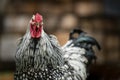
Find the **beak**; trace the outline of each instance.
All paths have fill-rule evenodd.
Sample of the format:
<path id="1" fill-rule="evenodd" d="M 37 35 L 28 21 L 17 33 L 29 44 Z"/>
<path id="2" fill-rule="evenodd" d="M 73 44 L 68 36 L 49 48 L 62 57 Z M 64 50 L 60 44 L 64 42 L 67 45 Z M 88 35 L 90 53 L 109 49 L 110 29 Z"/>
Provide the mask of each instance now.
<path id="1" fill-rule="evenodd" d="M 37 28 L 39 28 L 40 24 L 38 23 L 36 23 Z"/>
<path id="2" fill-rule="evenodd" d="M 37 28 L 40 28 L 38 27 L 43 26 L 43 22 L 39 23 L 36 23 Z"/>

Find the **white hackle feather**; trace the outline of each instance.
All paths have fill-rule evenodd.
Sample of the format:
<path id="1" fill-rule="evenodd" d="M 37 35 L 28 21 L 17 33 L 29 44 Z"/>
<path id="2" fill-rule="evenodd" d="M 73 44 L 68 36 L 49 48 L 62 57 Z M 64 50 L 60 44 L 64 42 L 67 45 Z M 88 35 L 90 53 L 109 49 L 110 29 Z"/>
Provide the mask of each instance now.
<path id="1" fill-rule="evenodd" d="M 29 57 L 34 57 L 34 66 L 35 64 L 34 68 L 37 69 L 35 68 L 39 69 L 43 69 L 46 68 L 47 64 L 48 66 L 48 63 L 52 65 L 52 67 L 62 66 L 64 62 L 62 61 L 64 61 L 62 55 L 63 52 L 62 51 L 60 47 L 57 42 L 56 38 L 52 36 L 48 36 L 42 29 L 42 35 L 39 40 L 37 46 L 36 44 L 36 49 L 35 53 L 33 53 L 33 49 L 30 49 L 34 46 L 34 42 L 33 44 L 30 34 L 29 28 L 28 28 L 26 33 L 21 40 L 18 46 L 16 54 L 16 62 L 18 63 L 15 65 L 19 67 L 17 68 L 23 69 L 21 68 L 26 68 L 27 65 L 28 67 L 30 63 L 31 65 L 31 58 Z"/>

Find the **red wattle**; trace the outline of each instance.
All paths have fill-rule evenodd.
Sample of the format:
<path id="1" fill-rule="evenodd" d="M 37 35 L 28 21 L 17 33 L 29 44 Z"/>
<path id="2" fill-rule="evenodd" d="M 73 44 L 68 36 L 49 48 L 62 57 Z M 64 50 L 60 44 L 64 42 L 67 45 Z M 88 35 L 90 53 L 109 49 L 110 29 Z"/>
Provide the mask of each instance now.
<path id="1" fill-rule="evenodd" d="M 32 38 L 40 38 L 41 36 L 42 29 L 41 28 L 43 27 L 39 27 L 38 29 L 36 26 L 31 26 L 30 29 L 30 33 Z M 35 29 L 37 28 L 37 30 Z"/>

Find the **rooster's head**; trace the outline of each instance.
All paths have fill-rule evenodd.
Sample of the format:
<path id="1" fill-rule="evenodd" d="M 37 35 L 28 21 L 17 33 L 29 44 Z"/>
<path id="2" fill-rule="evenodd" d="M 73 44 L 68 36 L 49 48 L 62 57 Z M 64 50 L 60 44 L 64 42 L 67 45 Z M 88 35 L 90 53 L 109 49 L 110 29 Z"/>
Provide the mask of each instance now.
<path id="1" fill-rule="evenodd" d="M 38 13 L 37 13 L 34 15 L 33 16 L 30 22 L 30 33 L 32 38 L 40 38 L 41 36 L 43 25 L 43 20 L 42 16 Z"/>

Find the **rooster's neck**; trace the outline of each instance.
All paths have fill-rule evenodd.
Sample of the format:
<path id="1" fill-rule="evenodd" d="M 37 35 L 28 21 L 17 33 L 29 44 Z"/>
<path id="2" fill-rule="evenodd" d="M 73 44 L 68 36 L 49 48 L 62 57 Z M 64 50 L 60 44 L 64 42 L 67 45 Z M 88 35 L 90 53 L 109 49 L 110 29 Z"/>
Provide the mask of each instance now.
<path id="1" fill-rule="evenodd" d="M 38 38 L 34 38 L 32 39 L 34 44 L 33 46 L 33 50 L 34 52 L 32 53 L 35 53 L 36 49 L 36 45 L 38 44 L 39 39 Z"/>
<path id="2" fill-rule="evenodd" d="M 32 46 L 33 50 L 33 56 L 29 57 L 31 58 L 31 63 L 33 68 L 34 66 L 34 59 L 36 48 L 36 47 L 38 43 L 38 41 L 39 39 L 34 38 L 33 40 L 32 38 L 33 46 L 32 44 L 33 48 Z"/>

